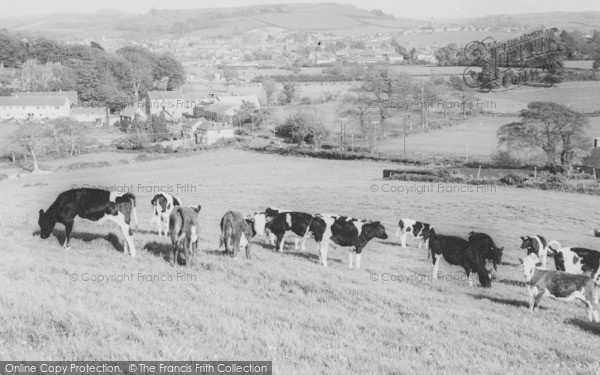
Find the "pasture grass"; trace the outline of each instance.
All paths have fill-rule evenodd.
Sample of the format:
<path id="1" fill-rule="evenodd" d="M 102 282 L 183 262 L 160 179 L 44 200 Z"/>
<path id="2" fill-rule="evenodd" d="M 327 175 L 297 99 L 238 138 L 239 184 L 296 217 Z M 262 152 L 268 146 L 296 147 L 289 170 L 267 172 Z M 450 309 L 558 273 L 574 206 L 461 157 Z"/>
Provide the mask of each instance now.
<path id="1" fill-rule="evenodd" d="M 268 155 L 234 150 L 216 150 L 194 156 L 109 167 L 58 172 L 50 175 L 29 177 L 25 188 L 21 179 L 3 181 L 0 202 L 5 211 L 0 252 L 0 359 L 5 360 L 129 360 L 273 360 L 275 374 L 444 373 L 494 374 L 559 373 L 597 374 L 599 370 L 600 325 L 587 322 L 583 305 L 544 299 L 539 312 L 531 315 L 526 308 L 528 298 L 517 258 L 525 254 L 518 248 L 521 235 L 540 233 L 563 243 L 596 248 L 598 240 L 586 233 L 597 221 L 596 199 L 587 196 L 499 187 L 492 193 L 460 193 L 455 189 L 461 185 L 447 184 L 422 194 L 385 192 L 384 183 L 406 188 L 416 183 L 380 180 L 382 169 L 395 167 L 391 163 L 325 160 Z M 295 251 L 289 242 L 283 253 L 276 253 L 259 239 L 252 244 L 253 258 L 233 260 L 217 252 L 220 218 L 229 208 L 248 214 L 271 205 L 311 212 L 331 212 L 382 221 L 391 237 L 386 241 L 372 241 L 364 251 L 362 270 L 347 270 L 348 251 L 342 248 L 330 249 L 330 266 L 327 270 L 317 264 L 316 244 L 309 239 L 306 252 Z M 506 251 L 492 288 L 471 287 L 464 281 L 415 281 L 414 275 L 429 275 L 431 268 L 424 250 L 411 246 L 403 250 L 393 235 L 400 217 L 420 219 L 435 225 L 439 233 L 465 235 L 471 230 L 488 232 Z M 61 249 L 62 225 L 47 241 L 31 235 L 37 228 L 37 211 L 50 205 L 57 195 L 72 184 L 128 186 L 137 196 L 140 228 L 133 235 L 139 255 L 134 259 L 123 254 L 118 228 L 108 224 L 100 226 L 81 220 L 76 222 L 71 250 Z M 192 267 L 170 266 L 165 258 L 170 245 L 150 228 L 151 200 L 157 186 L 180 197 L 185 205 L 201 204 L 201 242 Z M 464 276 L 461 269 L 441 263 L 440 274 Z M 113 281 L 99 282 L 81 280 L 92 275 L 113 276 Z M 384 281 L 392 275 L 404 275 L 404 282 Z M 118 282 L 118 275 L 132 276 Z"/>

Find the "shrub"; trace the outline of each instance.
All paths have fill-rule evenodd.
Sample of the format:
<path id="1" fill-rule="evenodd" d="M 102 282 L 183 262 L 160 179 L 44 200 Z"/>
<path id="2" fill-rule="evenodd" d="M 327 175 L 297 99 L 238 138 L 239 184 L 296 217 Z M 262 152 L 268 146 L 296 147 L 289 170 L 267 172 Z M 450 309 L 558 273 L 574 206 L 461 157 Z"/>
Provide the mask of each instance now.
<path id="1" fill-rule="evenodd" d="M 503 168 L 509 167 L 510 168 L 519 167 L 522 165 L 521 160 L 513 155 L 509 150 L 503 149 L 498 149 L 492 154 L 491 159 L 493 163 L 498 167 Z"/>
<path id="2" fill-rule="evenodd" d="M 149 145 L 149 140 L 146 134 L 133 134 L 118 140 L 114 143 L 115 148 L 122 150 L 142 150 L 146 149 Z"/>
<path id="3" fill-rule="evenodd" d="M 526 178 L 523 176 L 519 174 L 510 173 L 510 174 L 505 175 L 499 179 L 500 182 L 507 185 L 518 185 L 522 184 L 525 180 Z"/>
<path id="4" fill-rule="evenodd" d="M 310 97 L 306 96 L 305 96 L 301 98 L 301 104 L 305 105 L 309 105 L 312 104 L 312 101 Z"/>

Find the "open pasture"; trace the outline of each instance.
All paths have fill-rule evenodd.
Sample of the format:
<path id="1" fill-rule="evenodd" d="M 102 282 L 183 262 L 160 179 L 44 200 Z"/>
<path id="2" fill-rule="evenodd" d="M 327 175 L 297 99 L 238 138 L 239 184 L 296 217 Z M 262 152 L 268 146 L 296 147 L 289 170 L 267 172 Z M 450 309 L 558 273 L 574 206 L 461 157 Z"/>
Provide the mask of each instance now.
<path id="1" fill-rule="evenodd" d="M 540 310 L 532 315 L 527 310 L 528 297 L 518 259 L 525 254 L 518 248 L 521 235 L 540 234 L 567 244 L 598 248 L 598 240 L 587 232 L 598 223 L 596 198 L 591 196 L 500 187 L 488 192 L 460 192 L 461 185 L 442 185 L 380 180 L 382 169 L 398 166 L 388 163 L 338 161 L 265 155 L 233 150 L 218 150 L 189 157 L 35 176 L 1 182 L 0 203 L 4 209 L 0 251 L 0 328 L 0 359 L 56 360 L 66 358 L 87 360 L 216 359 L 273 360 L 275 374 L 434 373 L 503 374 L 545 373 L 596 374 L 600 371 L 600 325 L 587 322 L 582 305 L 545 299 Z M 306 252 L 294 251 L 291 242 L 281 254 L 256 239 L 252 245 L 253 259 L 234 260 L 217 253 L 220 217 L 230 208 L 248 214 L 271 205 L 310 212 L 330 212 L 383 221 L 389 240 L 374 240 L 363 250 L 363 270 L 347 270 L 348 250 L 330 249 L 328 270 L 317 264 L 316 243 L 309 239 Z M 122 254 L 118 227 L 76 220 L 71 250 L 62 249 L 58 240 L 64 236 L 61 224 L 47 241 L 31 234 L 37 230 L 38 209 L 46 209 L 61 191 L 85 184 L 129 189 L 137 195 L 140 230 L 133 232 L 138 255 L 135 259 Z M 455 280 L 433 282 L 424 278 L 432 272 L 425 250 L 418 250 L 409 236 L 409 247 L 403 250 L 394 236 L 398 219 L 404 217 L 431 222 L 439 233 L 465 236 L 471 231 L 487 231 L 504 250 L 504 258 L 491 289 L 468 286 L 462 269 L 441 263 L 440 273 Z M 180 197 L 185 205 L 202 204 L 199 252 L 192 267 L 170 266 L 165 258 L 171 245 L 150 230 L 151 199 L 157 187 Z M 421 193 L 390 193 L 390 185 L 400 189 L 421 187 Z"/>

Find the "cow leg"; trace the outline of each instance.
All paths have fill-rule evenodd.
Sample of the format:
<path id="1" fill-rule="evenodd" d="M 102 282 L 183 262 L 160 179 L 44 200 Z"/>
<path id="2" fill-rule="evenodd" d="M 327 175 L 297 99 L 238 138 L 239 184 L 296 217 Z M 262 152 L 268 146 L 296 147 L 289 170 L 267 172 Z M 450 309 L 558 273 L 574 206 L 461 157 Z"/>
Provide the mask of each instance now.
<path id="1" fill-rule="evenodd" d="M 438 276 L 439 264 L 441 260 L 442 256 L 442 254 L 432 254 L 433 256 L 433 264 L 432 279 L 433 277 L 434 281 L 438 281 Z"/>
<path id="2" fill-rule="evenodd" d="M 418 249 L 421 249 L 424 241 L 422 240 L 424 239 L 420 238 L 419 239 Z"/>
<path id="3" fill-rule="evenodd" d="M 406 245 L 407 233 L 402 233 L 400 237 L 401 242 L 401 246 L 404 248 L 406 248 Z"/>
<path id="4" fill-rule="evenodd" d="M 70 239 L 72 231 L 73 226 L 73 222 L 71 221 L 72 222 L 67 222 L 63 225 L 65 225 L 65 239 L 63 245 L 64 248 L 66 249 L 70 249 Z"/>
<path id="5" fill-rule="evenodd" d="M 191 267 L 192 263 L 191 254 L 191 249 L 192 243 L 191 245 L 191 240 L 187 239 L 185 241 L 185 257 L 186 265 L 187 267 Z"/>
<path id="6" fill-rule="evenodd" d="M 276 238 L 275 234 L 274 234 L 271 232 L 269 232 L 268 235 L 271 245 L 274 246 L 276 245 Z"/>
<path id="7" fill-rule="evenodd" d="M 284 239 L 284 233 L 282 233 L 277 235 L 276 250 L 276 251 L 281 252 L 283 252 L 285 242 Z"/>
<path id="8" fill-rule="evenodd" d="M 325 239 L 324 238 L 320 245 L 320 260 L 321 264 L 325 267 L 328 267 L 327 260 L 327 254 L 329 245 L 327 240 Z"/>
<path id="9" fill-rule="evenodd" d="M 353 251 L 350 251 L 349 254 L 349 264 L 348 268 L 351 269 L 353 268 Z"/>
<path id="10" fill-rule="evenodd" d="M 539 307 L 540 302 L 544 294 L 542 291 L 537 291 L 537 292 L 534 298 L 533 309 L 532 311 Z"/>
<path id="11" fill-rule="evenodd" d="M 294 238 L 294 242 L 295 250 L 298 251 L 300 239 L 298 238 Z"/>
<path id="12" fill-rule="evenodd" d="M 177 260 L 177 245 L 176 243 L 171 245 L 171 255 L 169 261 L 170 265 L 173 266 Z"/>
<path id="13" fill-rule="evenodd" d="M 131 233 L 131 229 L 129 224 L 125 222 L 125 217 L 122 212 L 118 212 L 117 215 L 106 215 L 99 220 L 109 220 L 115 222 L 120 228 L 125 239 L 124 253 L 126 254 L 129 253 L 132 257 L 136 257 L 136 252 L 135 247 Z"/>
<path id="14" fill-rule="evenodd" d="M 361 267 L 361 259 L 362 253 L 356 253 L 356 269 L 360 269 Z"/>
<path id="15" fill-rule="evenodd" d="M 304 253 L 306 250 L 306 245 L 305 247 L 306 239 L 306 234 L 301 240 L 301 249 Z"/>

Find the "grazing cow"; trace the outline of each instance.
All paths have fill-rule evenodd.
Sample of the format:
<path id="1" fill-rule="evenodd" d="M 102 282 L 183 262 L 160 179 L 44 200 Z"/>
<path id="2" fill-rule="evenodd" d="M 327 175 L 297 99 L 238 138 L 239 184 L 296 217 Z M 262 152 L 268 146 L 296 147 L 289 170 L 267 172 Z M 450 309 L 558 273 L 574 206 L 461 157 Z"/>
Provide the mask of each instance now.
<path id="1" fill-rule="evenodd" d="M 353 257 L 355 258 L 356 268 L 360 270 L 362 252 L 364 248 L 372 238 L 388 239 L 388 236 L 383 225 L 378 221 L 370 221 L 335 215 L 327 214 L 316 215 L 310 228 L 320 246 L 320 261 L 323 266 L 327 268 L 327 254 L 330 241 L 337 245 L 344 247 L 352 247 L 349 254 L 349 268 L 353 268 Z"/>
<path id="2" fill-rule="evenodd" d="M 538 234 L 533 236 L 521 236 L 522 243 L 520 247 L 522 249 L 527 249 L 527 255 L 532 253 L 542 259 L 542 267 L 546 269 L 548 251 L 546 239 Z"/>
<path id="3" fill-rule="evenodd" d="M 538 307 L 543 296 L 547 294 L 554 298 L 570 301 L 576 298 L 584 302 L 587 307 L 587 314 L 590 321 L 600 322 L 598 307 L 598 296 L 595 290 L 595 285 L 592 279 L 586 275 L 576 275 L 561 271 L 548 270 L 536 268 L 540 259 L 533 253 L 521 260 L 523 267 L 528 291 L 531 297 L 529 310 L 532 312 Z"/>
<path id="4" fill-rule="evenodd" d="M 419 239 L 419 243 L 418 248 L 420 249 L 425 242 L 423 238 L 424 233 L 428 230 L 434 228 L 429 224 L 409 219 L 401 219 L 399 222 L 397 231 L 395 236 L 401 235 L 400 239 L 402 247 L 405 248 L 406 244 L 407 235 L 411 234 L 413 238 Z M 429 246 L 426 244 L 426 248 Z"/>
<path id="5" fill-rule="evenodd" d="M 252 220 L 248 218 L 244 218 L 240 212 L 228 211 L 223 217 L 220 224 L 221 232 L 219 249 L 223 246 L 225 247 L 225 254 L 230 254 L 233 258 L 237 259 L 240 248 L 245 248 L 246 258 L 250 260 L 250 246 L 249 241 L 253 238 L 255 234 Z"/>
<path id="6" fill-rule="evenodd" d="M 596 283 L 600 285 L 600 251 L 577 247 L 562 247 L 558 241 L 551 241 L 548 245 L 548 250 L 553 254 L 557 271 L 558 270 L 573 274 L 588 274 Z"/>
<path id="7" fill-rule="evenodd" d="M 276 237 L 276 251 L 283 251 L 284 243 L 283 236 L 289 231 L 302 238 L 306 237 L 311 230 L 311 226 L 313 221 L 313 215 L 301 212 L 284 212 L 276 215 L 266 222 L 265 229 L 271 232 Z"/>
<path id="8" fill-rule="evenodd" d="M 167 237 L 167 233 L 169 226 L 169 218 L 174 207 L 182 205 L 181 200 L 167 193 L 162 192 L 157 194 L 152 198 L 151 203 L 153 207 L 153 213 L 150 224 L 156 223 L 159 236 L 162 236 L 164 231 L 164 237 Z"/>
<path id="9" fill-rule="evenodd" d="M 493 267 L 494 271 L 497 271 L 497 265 L 501 263 L 504 247 L 500 248 L 496 246 L 492 238 L 488 235 L 484 233 L 474 232 L 470 232 L 468 237 L 470 245 L 474 247 L 482 250 L 482 255 L 484 260 L 492 262 Z"/>
<path id="10" fill-rule="evenodd" d="M 107 221 L 112 221 L 118 224 L 125 239 L 124 251 L 132 256 L 136 256 L 136 252 L 132 236 L 131 224 L 137 224 L 136 205 L 136 197 L 130 193 L 118 193 L 100 189 L 86 188 L 79 188 L 61 192 L 46 212 L 40 209 L 38 223 L 40 227 L 40 235 L 44 240 L 50 236 L 57 222 L 64 224 L 66 237 L 63 246 L 68 249 L 70 248 L 70 240 L 75 216 L 101 223 Z"/>
<path id="11" fill-rule="evenodd" d="M 476 241 L 472 243 L 460 237 L 436 234 L 435 230 L 431 230 L 424 236 L 430 240 L 429 246 L 433 260 L 433 265 L 432 278 L 437 282 L 439 266 L 442 256 L 450 265 L 459 265 L 463 267 L 468 277 L 470 286 L 474 286 L 471 277 L 471 272 L 478 272 L 479 281 L 483 287 L 491 287 L 491 279 L 490 272 L 486 269 L 483 254 L 486 250 L 487 244 L 483 241 Z"/>
<path id="12" fill-rule="evenodd" d="M 200 204 L 196 207 L 189 207 L 175 206 L 171 213 L 168 221 L 172 247 L 172 252 L 170 260 L 171 267 L 176 262 L 182 249 L 184 249 L 186 266 L 192 266 L 191 253 L 195 253 L 197 249 L 197 245 L 199 238 L 198 234 L 199 230 L 198 216 L 201 209 Z"/>
<path id="13" fill-rule="evenodd" d="M 257 235 L 261 236 L 266 234 L 272 246 L 275 246 L 276 242 L 276 235 L 271 232 L 267 227 L 266 229 L 266 223 L 272 220 L 276 216 L 281 213 L 292 212 L 291 210 L 284 209 L 272 207 L 267 207 L 264 212 L 259 213 L 255 213 L 253 218 L 254 224 L 254 231 Z M 305 251 L 305 237 L 297 238 L 297 236 L 294 240 L 295 250 L 298 250 L 300 242 L 300 240 L 302 241 L 301 246 L 302 251 Z"/>

